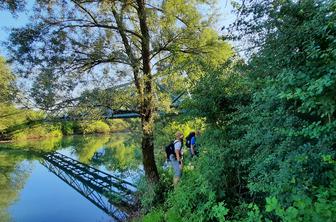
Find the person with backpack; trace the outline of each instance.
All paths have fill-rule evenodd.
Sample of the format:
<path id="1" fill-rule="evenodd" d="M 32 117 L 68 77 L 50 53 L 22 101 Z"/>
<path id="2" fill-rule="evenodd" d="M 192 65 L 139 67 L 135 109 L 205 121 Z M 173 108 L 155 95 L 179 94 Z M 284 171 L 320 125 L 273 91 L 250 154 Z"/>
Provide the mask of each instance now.
<path id="1" fill-rule="evenodd" d="M 173 183 L 175 187 L 179 181 L 182 174 L 183 162 L 183 153 L 182 149 L 183 143 L 183 134 L 179 131 L 177 131 L 175 135 L 176 136 L 175 140 L 166 147 L 166 151 L 167 159 L 170 161 L 174 171 L 174 176 Z"/>

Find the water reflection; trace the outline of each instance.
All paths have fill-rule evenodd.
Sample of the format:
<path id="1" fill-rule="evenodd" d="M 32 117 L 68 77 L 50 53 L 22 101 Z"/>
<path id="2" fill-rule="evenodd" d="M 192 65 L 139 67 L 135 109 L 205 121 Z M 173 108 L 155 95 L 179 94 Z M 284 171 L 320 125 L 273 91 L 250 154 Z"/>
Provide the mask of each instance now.
<path id="1" fill-rule="evenodd" d="M 135 200 L 133 195 L 136 187 L 132 184 L 120 178 L 110 175 L 95 168 L 89 166 L 57 152 L 56 152 L 45 155 L 44 153 L 40 156 L 44 159 L 40 162 L 53 173 L 98 207 L 117 221 L 122 221 L 126 219 L 129 212 L 132 212 L 135 208 Z"/>
<path id="2" fill-rule="evenodd" d="M 96 167 L 103 166 L 110 171 L 118 171 L 123 172 L 134 169 L 137 169 L 141 162 L 141 153 L 139 147 L 140 142 L 139 137 L 134 136 L 133 134 L 128 134 L 124 133 L 122 134 L 114 134 L 111 136 L 103 136 L 97 137 L 93 136 L 83 137 L 69 137 L 64 140 L 69 144 L 77 144 L 71 148 L 73 148 L 74 155 L 77 156 L 79 161 L 88 164 L 92 165 Z"/>
<path id="3" fill-rule="evenodd" d="M 141 162 L 141 157 L 139 149 L 139 142 L 136 137 L 131 134 L 117 134 L 112 136 L 96 137 L 98 136 L 85 137 L 77 136 L 45 141 L 31 141 L 12 144 L 0 145 L 0 179 L 0 221 L 11 221 L 11 217 L 19 212 L 14 211 L 8 214 L 8 207 L 13 204 L 15 209 L 17 199 L 20 203 L 20 191 L 26 186 L 25 182 L 30 175 L 32 169 L 24 165 L 32 165 L 32 160 L 36 160 L 70 187 L 75 190 L 100 209 L 113 218 L 113 221 L 120 221 L 125 219 L 129 213 L 134 208 L 132 196 L 132 192 L 135 188 L 128 183 L 134 179 L 129 177 L 119 180 L 108 174 L 121 176 L 123 172 L 133 172 L 133 175 L 138 175 L 137 170 Z M 86 212 L 73 212 L 81 215 Z M 32 190 L 25 190 L 25 192 L 37 192 Z M 64 153 L 73 158 L 68 157 L 60 153 Z M 40 154 L 47 152 L 49 155 Z M 42 176 L 46 178 L 50 176 L 46 175 Z M 37 187 L 41 185 L 35 184 Z"/>
<path id="4" fill-rule="evenodd" d="M 21 155 L 10 155 L 5 152 L 0 152 L 0 217 L 3 222 L 11 221 L 11 216 L 8 211 L 8 207 L 12 204 L 18 199 L 18 195 L 20 191 L 23 187 L 26 180 L 30 172 L 30 168 L 28 162 L 22 165 L 21 162 L 26 158 Z"/>

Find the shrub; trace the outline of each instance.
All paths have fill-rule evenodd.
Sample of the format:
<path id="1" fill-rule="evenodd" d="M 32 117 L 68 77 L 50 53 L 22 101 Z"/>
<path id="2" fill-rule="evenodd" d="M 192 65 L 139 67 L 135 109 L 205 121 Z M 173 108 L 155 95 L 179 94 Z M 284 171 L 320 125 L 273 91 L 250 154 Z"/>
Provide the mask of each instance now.
<path id="1" fill-rule="evenodd" d="M 139 180 L 137 185 L 138 189 L 138 194 L 141 206 L 142 211 L 145 213 L 153 211 L 156 206 L 158 206 L 164 202 L 172 188 L 172 182 L 173 178 L 172 171 L 170 170 L 166 171 L 162 171 L 159 167 L 160 175 L 161 175 L 160 182 L 157 184 L 150 183 L 145 177 L 143 177 Z"/>
<path id="2" fill-rule="evenodd" d="M 40 124 L 31 126 L 27 125 L 25 129 L 14 131 L 12 134 L 12 139 L 16 141 L 24 140 L 29 139 L 36 139 L 52 137 L 61 137 L 63 134 L 58 125 L 53 125 L 46 123 L 44 124 Z"/>
<path id="3" fill-rule="evenodd" d="M 172 194 L 168 197 L 167 202 L 168 209 L 166 215 L 168 221 L 225 221 L 225 217 L 229 210 L 225 207 L 224 203 L 218 203 L 216 197 L 215 193 L 211 186 L 208 182 L 207 178 L 195 171 L 191 171 L 184 174 L 182 180 Z"/>
<path id="4" fill-rule="evenodd" d="M 76 124 L 72 121 L 67 121 L 63 123 L 62 124 L 62 131 L 64 135 L 73 135 L 75 132 L 75 128 Z"/>
<path id="5" fill-rule="evenodd" d="M 99 120 L 100 121 L 91 121 L 81 122 L 77 125 L 79 125 L 79 131 L 83 134 L 93 134 L 91 133 L 105 134 L 110 132 L 110 129 L 108 125 L 104 122 Z"/>
<path id="6" fill-rule="evenodd" d="M 152 211 L 147 214 L 142 218 L 142 222 L 165 222 L 164 215 L 164 214 L 163 210 L 159 209 L 156 209 Z"/>

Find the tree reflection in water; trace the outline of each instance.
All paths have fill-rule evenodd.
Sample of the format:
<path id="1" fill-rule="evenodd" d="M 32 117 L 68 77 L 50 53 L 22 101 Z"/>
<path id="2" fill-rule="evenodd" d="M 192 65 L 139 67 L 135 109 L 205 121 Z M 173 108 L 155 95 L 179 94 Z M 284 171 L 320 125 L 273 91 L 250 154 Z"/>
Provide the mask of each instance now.
<path id="1" fill-rule="evenodd" d="M 132 182 L 133 175 L 138 175 L 137 171 L 141 164 L 140 137 L 130 133 L 122 133 L 105 136 L 76 136 L 43 140 L 17 142 L 12 144 L 0 145 L 0 221 L 11 221 L 11 216 L 7 209 L 19 198 L 20 192 L 23 188 L 32 170 L 33 163 L 29 160 L 40 160 L 44 158 L 36 156 L 36 153 L 44 152 L 49 153 L 59 150 L 65 150 L 73 155 L 72 157 L 81 162 L 99 169 L 106 169 L 116 174 L 134 171 L 130 177 L 130 174 L 126 175 L 128 181 Z"/>
<path id="2" fill-rule="evenodd" d="M 129 134 L 123 133 L 121 134 L 114 134 L 109 136 L 93 137 L 86 137 L 77 142 L 75 137 L 73 143 L 74 145 L 74 151 L 78 157 L 79 161 L 88 164 L 92 165 L 98 168 L 103 165 L 108 171 L 114 171 L 125 172 L 129 170 L 134 170 L 138 169 L 141 164 L 140 137 L 135 136 L 134 134 Z"/>
<path id="3" fill-rule="evenodd" d="M 10 153 L 0 150 L 0 216 L 1 222 L 11 221 L 11 217 L 8 211 L 9 206 L 11 205 L 18 199 L 20 191 L 21 191 L 31 171 L 31 164 L 27 161 L 23 161 L 27 158 L 22 155 L 13 155 L 13 153 Z"/>

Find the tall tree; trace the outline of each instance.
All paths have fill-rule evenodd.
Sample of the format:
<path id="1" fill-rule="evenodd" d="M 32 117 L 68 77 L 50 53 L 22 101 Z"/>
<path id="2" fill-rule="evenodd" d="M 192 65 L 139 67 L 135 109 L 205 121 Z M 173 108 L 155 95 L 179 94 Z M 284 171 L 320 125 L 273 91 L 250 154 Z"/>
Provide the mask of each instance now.
<path id="1" fill-rule="evenodd" d="M 142 135 L 142 148 L 144 169 L 147 177 L 153 181 L 157 181 L 159 177 L 154 158 L 153 132 L 154 118 L 154 113 L 157 107 L 154 95 L 156 87 L 154 79 L 158 79 L 165 69 L 177 60 L 188 61 L 190 55 L 216 54 L 214 48 L 223 47 L 228 48 L 227 44 L 220 40 L 211 27 L 214 21 L 213 14 L 209 13 L 215 1 L 191 0 L 178 1 L 168 0 L 155 1 L 135 0 L 88 0 L 40 0 L 35 3 L 33 21 L 24 28 L 12 30 L 9 47 L 18 71 L 25 77 L 31 78 L 33 83 L 30 92 L 35 99 L 36 105 L 51 110 L 54 105 L 65 99 L 71 101 L 72 92 L 80 89 L 93 87 L 83 80 L 97 79 L 111 88 L 115 84 L 129 81 L 134 84 L 137 97 L 138 110 L 141 116 Z M 217 57 L 227 58 L 227 54 L 217 53 Z"/>

